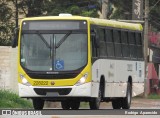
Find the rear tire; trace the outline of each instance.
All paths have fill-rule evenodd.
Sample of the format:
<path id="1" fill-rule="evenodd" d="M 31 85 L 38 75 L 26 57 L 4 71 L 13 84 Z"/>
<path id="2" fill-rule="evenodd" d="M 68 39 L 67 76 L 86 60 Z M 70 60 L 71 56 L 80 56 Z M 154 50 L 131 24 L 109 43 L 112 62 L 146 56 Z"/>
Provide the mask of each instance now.
<path id="1" fill-rule="evenodd" d="M 32 100 L 34 109 L 37 110 L 42 110 L 44 105 L 44 100 L 43 100 L 40 98 L 33 98 Z"/>
<path id="2" fill-rule="evenodd" d="M 122 105 L 122 102 L 120 98 L 118 99 L 116 99 L 112 101 L 112 105 L 113 109 L 121 109 Z"/>
<path id="3" fill-rule="evenodd" d="M 132 92 L 132 88 L 130 83 L 129 82 L 127 86 L 127 90 L 126 97 L 124 98 L 122 98 L 122 108 L 125 109 L 129 109 L 131 105 Z"/>

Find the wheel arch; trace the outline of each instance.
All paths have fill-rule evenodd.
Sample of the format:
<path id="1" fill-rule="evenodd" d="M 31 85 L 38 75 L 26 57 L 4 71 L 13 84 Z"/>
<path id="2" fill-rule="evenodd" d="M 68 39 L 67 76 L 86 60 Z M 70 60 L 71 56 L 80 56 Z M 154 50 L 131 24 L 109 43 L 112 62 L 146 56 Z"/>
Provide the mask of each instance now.
<path id="1" fill-rule="evenodd" d="M 100 80 L 100 85 L 99 85 L 101 88 L 100 87 L 101 91 L 101 97 L 103 98 L 105 95 L 105 76 L 103 75 L 101 75 Z"/>
<path id="2" fill-rule="evenodd" d="M 133 96 L 132 93 L 133 93 L 132 84 L 133 86 L 133 81 L 131 76 L 129 76 L 128 78 L 128 82 L 127 85 L 129 82 L 131 89 L 131 96 Z"/>
<path id="3" fill-rule="evenodd" d="M 130 75 L 128 78 L 128 83 L 130 83 L 132 89 L 132 83 L 133 85 L 132 78 Z"/>

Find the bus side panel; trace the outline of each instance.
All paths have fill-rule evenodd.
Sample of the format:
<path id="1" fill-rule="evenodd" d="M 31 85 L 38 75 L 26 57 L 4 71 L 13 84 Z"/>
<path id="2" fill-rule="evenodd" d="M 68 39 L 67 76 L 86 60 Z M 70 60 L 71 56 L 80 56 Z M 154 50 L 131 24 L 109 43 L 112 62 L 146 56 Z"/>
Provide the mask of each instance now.
<path id="1" fill-rule="evenodd" d="M 105 83 L 105 87 L 106 85 L 105 90 L 105 97 L 125 97 L 126 95 L 127 83 L 118 83 L 112 82 L 114 83 Z"/>
<path id="2" fill-rule="evenodd" d="M 136 96 L 143 93 L 144 91 L 144 62 L 142 61 L 123 60 L 117 60 L 116 63 L 116 69 L 115 67 L 116 73 L 116 80 L 114 81 L 119 82 L 121 82 L 119 83 L 124 82 L 124 83 L 128 82 L 129 76 L 132 80 L 132 96 Z M 126 94 L 126 91 L 125 92 Z"/>
<path id="3" fill-rule="evenodd" d="M 126 96 L 126 92 L 127 86 L 126 81 L 122 83 L 118 83 L 121 81 L 123 81 L 119 78 L 117 82 L 116 79 L 116 69 L 115 65 L 116 65 L 114 60 L 103 59 L 99 59 L 95 61 L 92 66 L 92 81 L 94 82 L 98 82 L 99 85 L 101 76 L 104 76 L 105 78 L 105 97 L 124 97 Z M 98 96 L 98 87 L 97 90 L 93 90 L 95 91 L 97 91 L 93 93 L 97 95 L 95 96 Z M 94 89 L 93 86 L 92 89 Z"/>
<path id="4" fill-rule="evenodd" d="M 100 61 L 95 61 L 92 65 L 92 82 L 91 93 L 91 97 L 98 97 L 99 85 L 100 79 L 99 74 L 98 70 L 99 72 L 99 66 L 98 62 Z"/>
<path id="5" fill-rule="evenodd" d="M 105 97 L 126 97 L 127 87 L 128 78 L 131 77 L 132 77 L 133 85 L 133 96 L 137 95 L 142 93 L 144 89 L 143 85 L 142 87 L 144 81 L 144 77 L 143 72 L 144 72 L 143 63 L 135 61 L 117 60 L 103 59 L 99 59 L 95 61 L 92 66 L 92 81 L 99 84 L 101 76 L 104 76 L 105 78 Z M 95 97 L 95 93 L 98 97 L 98 90 L 97 86 L 92 86 L 92 90 L 94 90 L 94 94 L 92 91 L 92 93 Z M 140 88 L 139 89 L 139 90 L 136 89 Z M 96 91 L 95 89 L 96 87 Z M 142 74 L 139 74 L 140 73 Z"/>

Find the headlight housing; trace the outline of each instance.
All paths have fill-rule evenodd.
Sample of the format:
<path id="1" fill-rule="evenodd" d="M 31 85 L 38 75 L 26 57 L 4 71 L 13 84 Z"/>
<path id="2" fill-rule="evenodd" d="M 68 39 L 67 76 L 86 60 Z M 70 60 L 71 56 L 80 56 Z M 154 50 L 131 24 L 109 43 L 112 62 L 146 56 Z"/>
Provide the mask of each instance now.
<path id="1" fill-rule="evenodd" d="M 81 85 L 85 83 L 88 76 L 88 73 L 85 73 L 81 78 L 75 85 L 77 86 Z"/>
<path id="2" fill-rule="evenodd" d="M 22 84 L 27 86 L 31 86 L 31 85 L 28 81 L 24 76 L 25 75 L 20 74 L 20 77 L 22 81 Z"/>

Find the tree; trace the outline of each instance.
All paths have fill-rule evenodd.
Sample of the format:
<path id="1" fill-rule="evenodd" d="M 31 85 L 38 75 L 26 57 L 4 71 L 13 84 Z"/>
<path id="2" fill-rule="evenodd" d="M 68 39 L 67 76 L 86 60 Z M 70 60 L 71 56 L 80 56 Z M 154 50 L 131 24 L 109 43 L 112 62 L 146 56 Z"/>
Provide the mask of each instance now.
<path id="1" fill-rule="evenodd" d="M 4 1 L 0 1 L 0 46 L 5 45 L 3 46 L 11 45 L 11 40 L 13 33 L 12 33 L 14 26 L 14 22 L 12 20 L 12 9 L 8 7 L 7 2 L 6 0 L 2 0 Z"/>
<path id="2" fill-rule="evenodd" d="M 43 15 L 44 8 L 45 6 L 45 2 L 49 1 L 47 0 L 22 0 L 18 2 L 18 6 L 19 10 L 22 10 L 26 16 L 26 17 L 39 16 Z"/>
<path id="3" fill-rule="evenodd" d="M 116 8 L 114 13 L 111 15 L 111 19 L 131 19 L 132 17 L 132 0 L 110 0 L 110 1 L 115 7 Z M 126 4 L 127 2 L 127 6 Z"/>
<path id="4" fill-rule="evenodd" d="M 26 15 L 26 17 L 35 16 L 40 16 L 47 15 L 45 16 L 52 15 L 56 15 L 56 16 L 60 14 L 61 13 L 70 13 L 74 15 L 79 15 L 94 16 L 98 16 L 97 11 L 97 6 L 98 2 L 94 0 L 75 0 L 66 0 L 68 1 L 60 0 L 22 0 L 24 1 L 19 1 L 18 5 L 20 10 L 22 10 Z"/>
<path id="5" fill-rule="evenodd" d="M 132 0 L 110 0 L 110 2 L 114 5 L 116 9 L 113 14 L 112 14 L 110 18 L 113 19 L 127 19 L 131 20 L 132 18 Z M 157 2 L 157 0 L 149 0 L 150 11 L 149 14 L 149 24 L 151 24 L 155 29 L 160 30 L 160 9 L 159 5 L 160 7 L 160 2 Z M 126 4 L 127 2 L 127 6 Z"/>
<path id="6" fill-rule="evenodd" d="M 98 2 L 94 0 L 71 0 L 63 1 L 65 0 L 16 0 L 19 1 L 18 2 L 18 11 L 23 11 L 23 15 L 24 13 L 26 17 L 41 16 L 46 15 L 44 16 L 53 15 L 59 15 L 59 13 L 70 13 L 74 15 L 78 15 L 94 17 L 98 17 L 97 11 L 98 7 Z M 15 0 L 1 0 L 0 3 L 0 17 L 0 45 L 10 45 L 11 43 L 11 39 L 13 35 L 13 30 L 15 27 L 15 18 L 16 20 L 15 11 L 15 5 L 16 7 Z M 10 8 L 8 3 L 10 2 L 12 1 L 13 5 L 12 4 L 12 9 Z"/>
<path id="7" fill-rule="evenodd" d="M 157 0 L 151 0 L 153 1 L 150 0 L 150 7 L 149 18 L 149 22 L 155 29 L 160 31 L 160 11 L 159 13 L 160 9 L 160 2 L 157 2 Z"/>
<path id="8" fill-rule="evenodd" d="M 45 8 L 46 14 L 47 15 L 54 15 L 56 16 L 60 14 L 58 13 L 70 13 L 74 15 L 88 16 L 93 17 L 98 17 L 97 11 L 98 7 L 98 2 L 94 0 L 75 0 L 77 1 L 73 0 L 66 0 L 68 1 L 60 0 L 49 0 L 51 1 L 47 1 L 45 5 L 46 9 Z"/>

